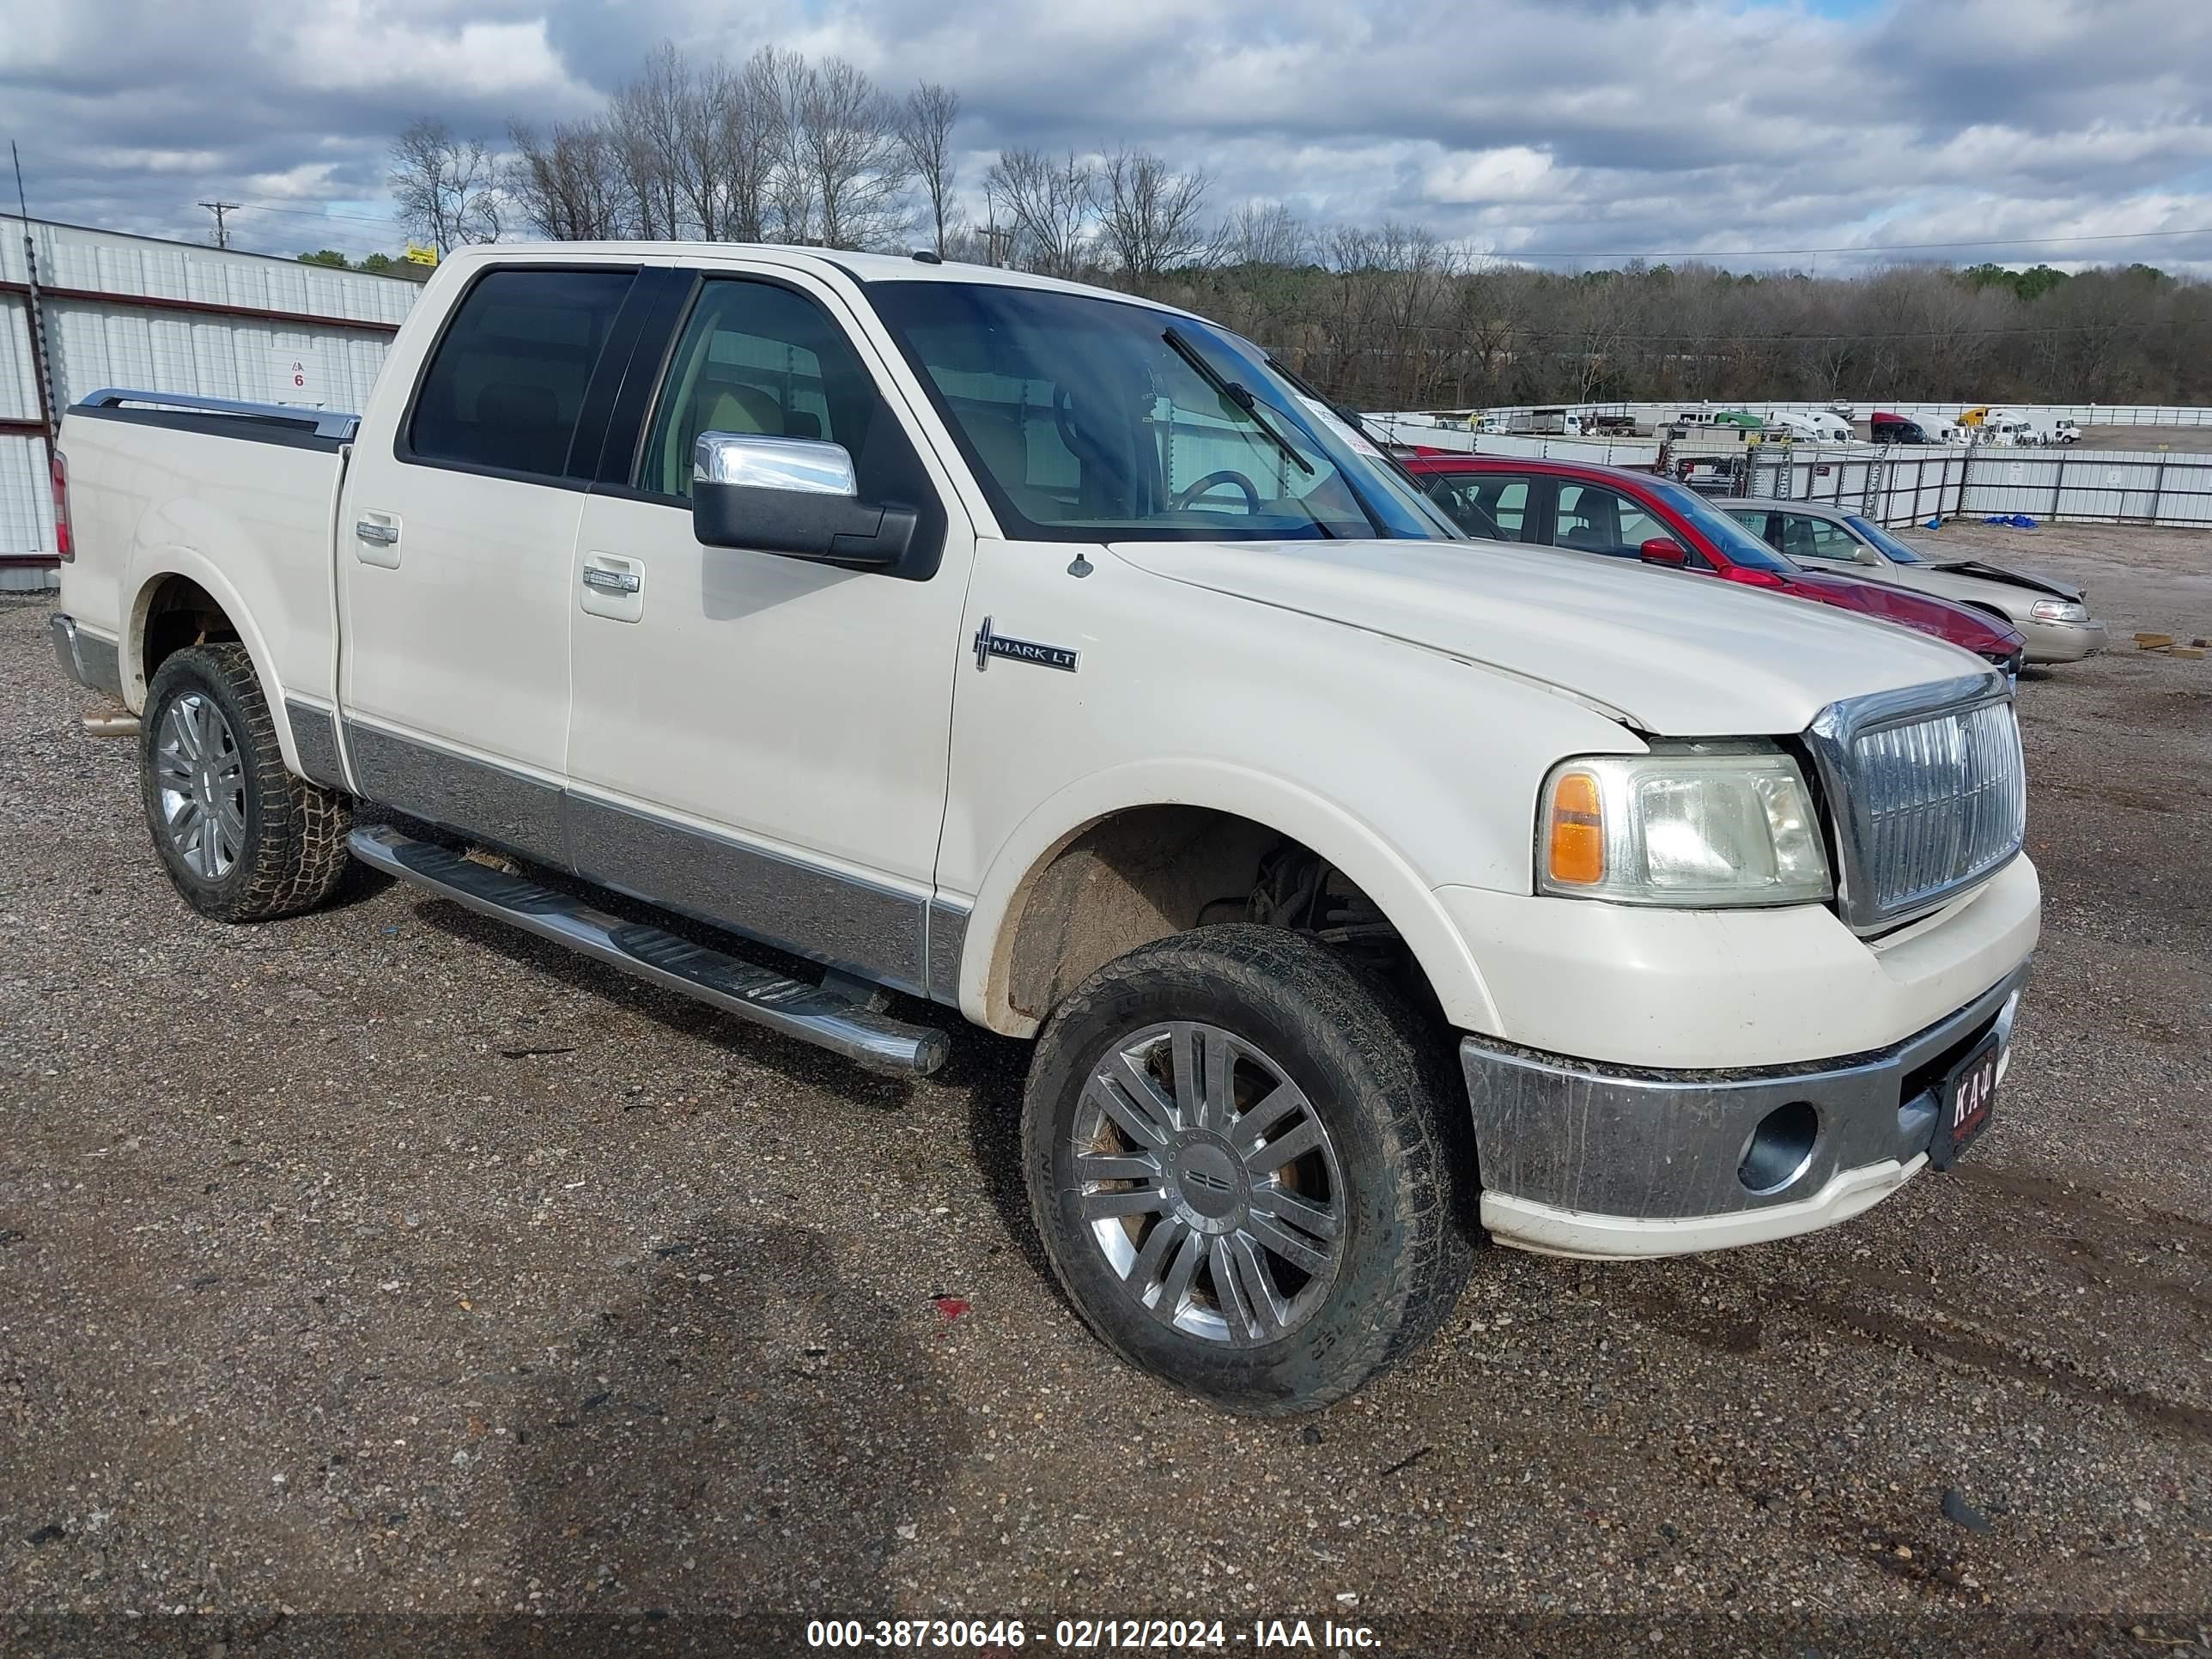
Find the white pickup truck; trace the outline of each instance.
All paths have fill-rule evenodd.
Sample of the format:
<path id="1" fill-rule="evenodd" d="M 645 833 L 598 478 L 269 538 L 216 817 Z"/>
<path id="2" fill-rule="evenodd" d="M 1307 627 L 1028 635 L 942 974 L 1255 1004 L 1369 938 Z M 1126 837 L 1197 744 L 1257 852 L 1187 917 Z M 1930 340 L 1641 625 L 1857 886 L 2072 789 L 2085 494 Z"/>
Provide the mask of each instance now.
<path id="1" fill-rule="evenodd" d="M 177 890 L 207 916 L 261 921 L 321 902 L 351 858 L 612 965 L 890 1072 L 927 1073 L 948 1049 L 930 1006 L 1035 1044 L 1021 1135 L 1036 1225 L 1074 1304 L 1121 1355 L 1227 1408 L 1291 1412 L 1339 1399 L 1419 1340 L 1449 1309 L 1481 1238 L 1559 1255 L 1628 1259 L 1771 1240 L 1843 1220 L 1956 1154 L 1987 1120 L 2039 923 L 2015 712 L 2003 678 L 1939 641 L 1701 576 L 1530 545 L 1467 543 L 1337 410 L 1249 343 L 1181 311 L 1004 271 L 808 250 L 664 244 L 469 248 L 441 265 L 356 419 L 109 392 L 68 412 L 56 502 L 71 532 L 53 637 L 70 672 L 138 712 L 144 813 Z"/>

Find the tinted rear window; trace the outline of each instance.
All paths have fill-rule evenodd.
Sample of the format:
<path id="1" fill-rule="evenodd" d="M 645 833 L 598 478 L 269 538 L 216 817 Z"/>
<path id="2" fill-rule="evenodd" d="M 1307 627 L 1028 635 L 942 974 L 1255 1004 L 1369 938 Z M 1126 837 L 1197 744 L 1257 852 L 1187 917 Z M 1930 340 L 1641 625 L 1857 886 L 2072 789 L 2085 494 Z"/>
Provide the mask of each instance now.
<path id="1" fill-rule="evenodd" d="M 611 325 L 635 278 L 631 270 L 512 269 L 490 270 L 471 286 L 440 342 L 422 384 L 409 427 L 409 458 L 557 477 L 568 473 L 570 450 L 587 386 Z"/>

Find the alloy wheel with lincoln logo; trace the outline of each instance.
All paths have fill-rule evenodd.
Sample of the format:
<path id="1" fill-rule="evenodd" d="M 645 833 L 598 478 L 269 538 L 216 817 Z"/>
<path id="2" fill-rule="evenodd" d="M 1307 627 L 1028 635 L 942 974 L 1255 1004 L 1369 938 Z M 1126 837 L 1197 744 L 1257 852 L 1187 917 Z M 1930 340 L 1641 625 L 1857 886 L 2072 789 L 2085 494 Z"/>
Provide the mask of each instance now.
<path id="1" fill-rule="evenodd" d="M 1346 1188 L 1334 1142 L 1310 1101 L 1279 1064 L 1253 1045 L 1212 1023 L 1174 1020 L 1146 1027 L 1112 1042 L 1089 1077 L 1071 1128 L 1079 1211 L 1093 1242 L 1127 1296 L 1163 1324 L 1201 1339 L 1243 1347 L 1273 1341 L 1298 1328 L 1326 1299 L 1341 1255 Z"/>

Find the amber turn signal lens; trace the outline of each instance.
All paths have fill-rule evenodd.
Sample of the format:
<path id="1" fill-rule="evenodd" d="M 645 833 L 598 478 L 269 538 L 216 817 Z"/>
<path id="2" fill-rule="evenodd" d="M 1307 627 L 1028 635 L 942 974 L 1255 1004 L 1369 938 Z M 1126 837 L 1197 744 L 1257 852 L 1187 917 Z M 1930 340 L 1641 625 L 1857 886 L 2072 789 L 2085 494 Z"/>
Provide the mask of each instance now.
<path id="1" fill-rule="evenodd" d="M 1597 780 L 1588 773 L 1567 772 L 1555 778 L 1551 805 L 1548 872 L 1553 883 L 1591 886 L 1602 881 L 1605 875 L 1605 841 L 1601 803 Z"/>

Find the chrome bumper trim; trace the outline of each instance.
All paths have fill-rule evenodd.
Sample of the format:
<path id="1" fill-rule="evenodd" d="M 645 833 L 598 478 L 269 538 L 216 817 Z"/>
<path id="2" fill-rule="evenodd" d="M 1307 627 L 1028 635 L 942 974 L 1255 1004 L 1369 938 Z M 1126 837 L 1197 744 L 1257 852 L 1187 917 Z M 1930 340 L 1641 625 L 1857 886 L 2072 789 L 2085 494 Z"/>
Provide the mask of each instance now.
<path id="1" fill-rule="evenodd" d="M 2003 980 L 1938 1024 L 1889 1049 L 1801 1067 L 1675 1073 L 1607 1066 L 1466 1037 L 1460 1046 L 1485 1193 L 1527 1206 L 1620 1220 L 1728 1217 L 1803 1202 L 1844 1174 L 1887 1164 L 1905 1167 L 1928 1150 L 1943 1072 L 1992 1030 L 2008 1038 L 2032 963 L 2025 961 Z M 1788 1183 L 1762 1194 L 1750 1191 L 1738 1174 L 1754 1129 L 1777 1107 L 1801 1100 L 1814 1107 L 1820 1125 L 1811 1156 Z"/>
<path id="2" fill-rule="evenodd" d="M 57 612 L 50 619 L 50 634 L 56 658 L 64 672 L 80 685 L 121 700 L 122 681 L 118 644 L 93 635 L 80 627 L 70 615 Z"/>

